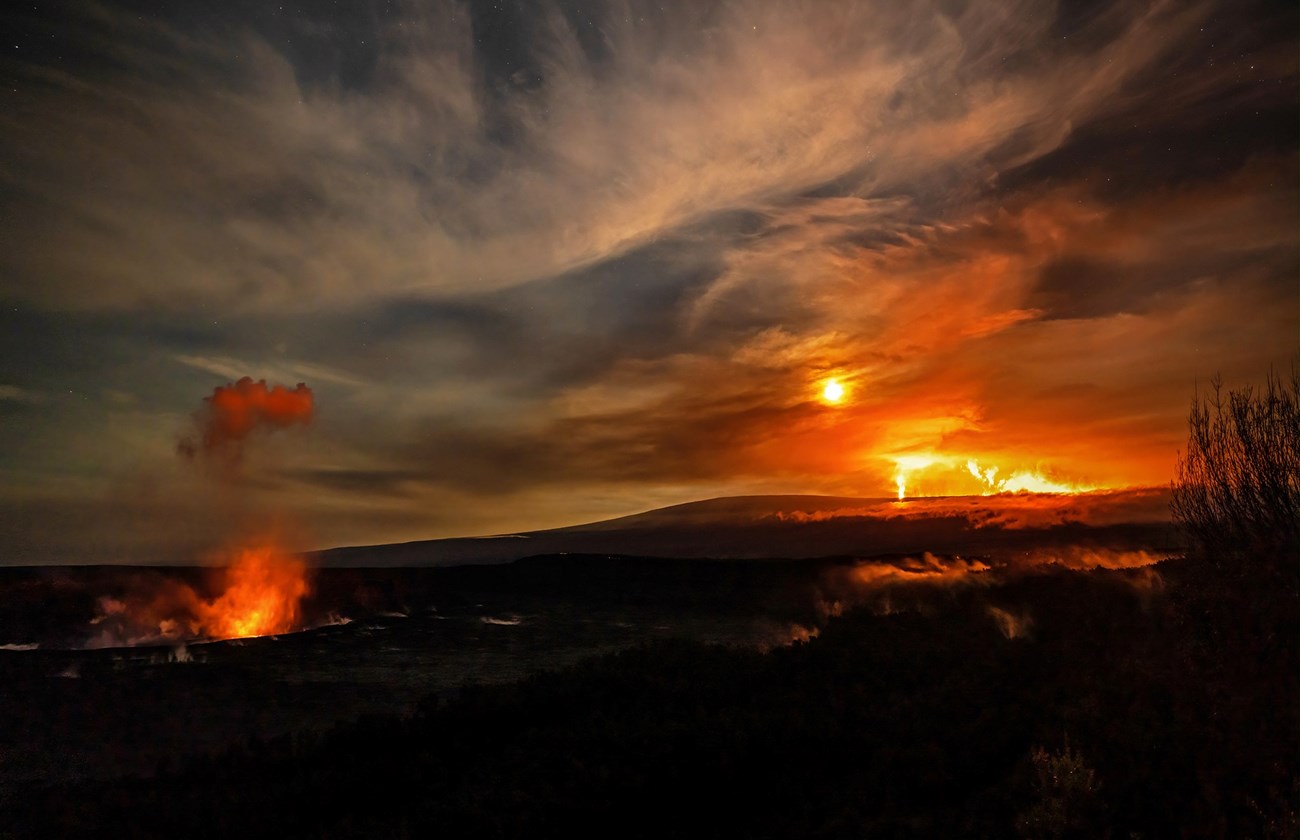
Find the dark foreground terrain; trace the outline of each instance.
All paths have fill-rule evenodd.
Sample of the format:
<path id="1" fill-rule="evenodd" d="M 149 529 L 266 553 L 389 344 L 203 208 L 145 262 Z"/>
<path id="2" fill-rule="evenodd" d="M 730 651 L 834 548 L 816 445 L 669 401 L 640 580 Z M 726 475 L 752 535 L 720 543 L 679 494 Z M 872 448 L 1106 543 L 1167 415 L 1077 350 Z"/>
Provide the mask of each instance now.
<path id="1" fill-rule="evenodd" d="M 1291 837 L 1297 835 L 1300 691 L 1295 593 L 1271 579 L 1223 575 L 1187 561 L 1167 561 L 1151 572 L 1038 570 L 943 585 L 910 583 L 881 588 L 826 624 L 818 637 L 767 650 L 678 640 L 654 641 L 509 683 L 436 691 L 402 714 L 369 715 L 322 733 L 248 740 L 216 756 L 190 760 L 152 776 L 28 787 L 5 802 L 2 817 L 9 836 L 236 837 L 549 837 L 579 832 L 622 837 Z"/>
<path id="2" fill-rule="evenodd" d="M 506 565 L 413 569 L 322 569 L 311 575 L 311 593 L 302 605 L 303 633 L 212 642 L 157 639 L 157 629 L 104 615 L 102 601 L 120 599 L 150 604 L 181 584 L 202 591 L 222 577 L 216 569 L 112 567 L 0 569 L 0 803 L 38 785 L 153 774 L 158 767 L 226 748 L 243 740 L 320 731 L 365 714 L 410 714 L 428 693 L 454 691 L 463 685 L 507 682 L 657 639 L 683 638 L 758 649 L 782 644 L 816 624 L 823 577 L 846 561 L 733 563 L 600 556 L 535 558 Z"/>

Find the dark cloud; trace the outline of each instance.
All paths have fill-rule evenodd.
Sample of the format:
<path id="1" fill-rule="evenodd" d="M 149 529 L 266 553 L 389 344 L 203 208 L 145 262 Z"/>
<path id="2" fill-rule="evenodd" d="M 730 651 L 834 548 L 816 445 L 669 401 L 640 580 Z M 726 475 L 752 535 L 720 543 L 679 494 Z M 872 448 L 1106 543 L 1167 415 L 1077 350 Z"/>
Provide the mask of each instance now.
<path id="1" fill-rule="evenodd" d="M 724 479 L 768 471 L 781 472 L 780 462 L 753 460 L 770 441 L 772 428 L 798 421 L 807 411 L 798 408 L 718 402 L 707 406 L 656 406 L 653 411 L 629 411 L 554 421 L 535 431 L 523 433 L 511 430 L 434 428 L 401 455 L 400 462 L 425 465 L 424 476 L 440 484 L 477 493 L 502 494 L 533 486 L 557 487 L 577 483 L 641 484 Z"/>

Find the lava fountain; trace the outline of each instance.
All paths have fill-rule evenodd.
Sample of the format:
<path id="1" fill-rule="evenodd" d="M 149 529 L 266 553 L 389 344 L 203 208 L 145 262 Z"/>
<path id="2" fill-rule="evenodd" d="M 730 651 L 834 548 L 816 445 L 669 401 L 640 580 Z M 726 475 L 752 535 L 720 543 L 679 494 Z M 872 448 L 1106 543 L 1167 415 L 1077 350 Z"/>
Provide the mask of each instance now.
<path id="1" fill-rule="evenodd" d="M 95 648 L 175 643 L 198 640 L 217 640 L 288 633 L 303 629 L 302 599 L 310 592 L 309 567 L 302 558 L 280 552 L 267 544 L 238 550 L 227 565 L 214 575 L 204 593 L 175 575 L 132 576 L 127 591 L 99 598 L 99 612 L 90 623 L 96 635 L 86 641 L 86 647 Z"/>
<path id="2" fill-rule="evenodd" d="M 267 546 L 242 550 L 225 572 L 225 590 L 213 600 L 199 603 L 197 619 L 202 635 L 215 639 L 270 635 L 301 630 L 301 601 L 310 591 L 305 562 L 299 558 L 278 553 Z"/>

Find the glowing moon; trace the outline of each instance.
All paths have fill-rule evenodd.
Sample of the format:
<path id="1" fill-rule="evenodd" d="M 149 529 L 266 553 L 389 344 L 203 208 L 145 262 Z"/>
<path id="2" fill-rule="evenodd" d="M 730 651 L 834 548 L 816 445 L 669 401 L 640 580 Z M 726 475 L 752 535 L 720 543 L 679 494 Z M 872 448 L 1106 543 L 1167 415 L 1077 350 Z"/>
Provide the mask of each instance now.
<path id="1" fill-rule="evenodd" d="M 830 379 L 826 383 L 822 391 L 822 397 L 825 402 L 834 404 L 839 402 L 843 399 L 845 391 L 843 386 L 836 379 Z"/>

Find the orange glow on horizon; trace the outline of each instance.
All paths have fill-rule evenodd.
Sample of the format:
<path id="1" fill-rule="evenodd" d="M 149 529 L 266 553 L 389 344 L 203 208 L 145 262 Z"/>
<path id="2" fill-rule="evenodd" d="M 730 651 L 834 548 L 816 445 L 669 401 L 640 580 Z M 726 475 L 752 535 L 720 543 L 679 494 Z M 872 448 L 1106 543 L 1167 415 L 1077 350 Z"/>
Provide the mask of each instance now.
<path id="1" fill-rule="evenodd" d="M 1094 485 L 1050 479 L 1036 472 L 1026 471 L 1017 471 L 1002 479 L 997 479 L 998 467 L 994 466 L 986 469 L 981 469 L 976 459 L 969 459 L 966 463 L 967 471 L 986 486 L 983 495 L 1008 492 L 1022 492 L 1068 494 L 1089 492 L 1102 489 Z"/>
<path id="2" fill-rule="evenodd" d="M 906 497 L 984 495 L 1019 493 L 1072 495 L 1122 488 L 1115 486 L 1093 484 L 1056 477 L 1050 477 L 1035 470 L 1017 469 L 1003 474 L 997 465 L 982 467 L 977 459 L 926 453 L 886 456 L 895 465 L 893 478 L 897 491 L 897 499 L 902 502 Z M 915 486 L 909 491 L 909 476 L 923 472 L 927 473 L 923 490 Z M 972 487 L 971 477 L 979 484 Z"/>

